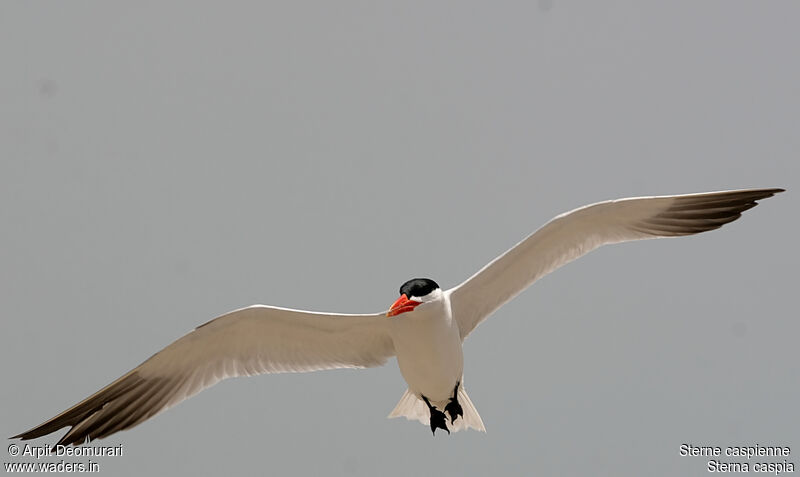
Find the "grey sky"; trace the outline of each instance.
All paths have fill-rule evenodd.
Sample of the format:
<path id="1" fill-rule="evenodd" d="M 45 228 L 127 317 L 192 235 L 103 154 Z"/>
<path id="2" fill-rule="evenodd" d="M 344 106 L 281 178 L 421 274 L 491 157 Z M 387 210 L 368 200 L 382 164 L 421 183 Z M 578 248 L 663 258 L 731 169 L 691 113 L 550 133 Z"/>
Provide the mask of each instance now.
<path id="1" fill-rule="evenodd" d="M 214 475 L 233 473 L 363 475 L 706 475 L 704 457 L 679 457 L 679 444 L 793 446 L 790 460 L 800 465 L 797 291 L 800 122 L 799 3 L 787 1 L 557 2 L 3 2 L 0 11 L 0 327 L 3 379 L 0 419 L 5 437 L 26 430 L 99 389 L 193 327 L 231 309 L 258 303 L 325 311 L 370 312 L 388 308 L 405 279 L 427 275 L 446 287 L 455 285 L 556 214 L 587 203 L 618 197 L 753 187 L 788 188 L 720 231 L 689 238 L 640 242 L 603 248 L 547 277 L 491 317 L 465 343 L 465 384 L 489 431 L 432 436 L 420 423 L 384 419 L 406 388 L 394 361 L 382 368 L 228 380 L 132 430 L 98 442 L 124 445 L 125 456 L 100 460 L 107 475 Z"/>

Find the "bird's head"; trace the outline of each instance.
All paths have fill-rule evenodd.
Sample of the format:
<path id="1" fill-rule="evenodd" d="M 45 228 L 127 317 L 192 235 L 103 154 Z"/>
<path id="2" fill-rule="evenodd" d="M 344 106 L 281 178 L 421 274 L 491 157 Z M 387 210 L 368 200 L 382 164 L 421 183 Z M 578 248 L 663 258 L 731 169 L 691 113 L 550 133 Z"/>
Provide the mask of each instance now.
<path id="1" fill-rule="evenodd" d="M 425 303 L 442 299 L 442 292 L 439 286 L 435 281 L 425 278 L 415 278 L 404 283 L 399 290 L 400 296 L 392 305 L 387 313 L 388 318 L 404 313 L 413 311 L 418 306 Z"/>

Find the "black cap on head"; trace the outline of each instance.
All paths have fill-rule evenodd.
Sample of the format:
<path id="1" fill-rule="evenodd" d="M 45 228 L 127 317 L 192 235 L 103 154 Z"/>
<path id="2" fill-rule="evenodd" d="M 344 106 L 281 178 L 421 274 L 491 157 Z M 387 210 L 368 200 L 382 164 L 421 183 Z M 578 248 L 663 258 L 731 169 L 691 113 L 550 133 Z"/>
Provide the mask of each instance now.
<path id="1" fill-rule="evenodd" d="M 408 281 L 403 284 L 400 289 L 400 295 L 404 294 L 408 297 L 421 297 L 425 296 L 439 288 L 439 285 L 433 280 L 425 278 L 416 278 Z"/>

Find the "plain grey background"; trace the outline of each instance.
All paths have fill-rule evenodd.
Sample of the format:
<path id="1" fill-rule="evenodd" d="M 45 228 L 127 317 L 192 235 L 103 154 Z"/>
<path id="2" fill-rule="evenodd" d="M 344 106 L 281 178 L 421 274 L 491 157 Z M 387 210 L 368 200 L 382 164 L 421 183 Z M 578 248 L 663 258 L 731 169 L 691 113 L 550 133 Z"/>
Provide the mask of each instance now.
<path id="1" fill-rule="evenodd" d="M 758 187 L 788 188 L 724 229 L 695 237 L 640 242 L 603 248 L 543 279 L 484 323 L 465 343 L 466 386 L 489 431 L 435 436 L 420 423 L 384 419 L 406 388 L 393 360 L 384 368 L 228 380 L 132 430 L 98 442 L 124 445 L 125 456 L 100 460 L 106 475 L 218 475 L 229 472 L 274 475 L 706 475 L 706 458 L 678 456 L 679 445 L 791 445 L 791 461 L 800 465 L 797 288 L 798 183 L 800 139 L 800 3 L 792 1 L 537 1 L 517 2 L 3 2 L 0 8 L 0 350 L 3 366 L 1 428 L 7 437 L 40 423 L 102 387 L 196 325 L 231 309 L 258 303 L 325 311 L 370 312 L 386 309 L 404 280 L 418 276 L 433 277 L 445 288 L 456 284 L 558 213 L 584 204 L 619 197 Z M 35 442 L 54 443 L 64 431 Z"/>

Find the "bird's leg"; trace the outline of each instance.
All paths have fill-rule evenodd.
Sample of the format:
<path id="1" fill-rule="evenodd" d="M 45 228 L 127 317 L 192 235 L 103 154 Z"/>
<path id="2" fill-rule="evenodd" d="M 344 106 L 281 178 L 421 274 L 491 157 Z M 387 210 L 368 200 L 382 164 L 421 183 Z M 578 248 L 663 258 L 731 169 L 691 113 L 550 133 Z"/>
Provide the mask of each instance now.
<path id="1" fill-rule="evenodd" d="M 454 423 L 456 419 L 461 415 L 463 419 L 463 410 L 461 406 L 458 401 L 458 389 L 460 385 L 460 381 L 456 383 L 452 398 L 450 398 L 449 403 L 446 405 L 445 410 L 450 416 L 451 420 L 451 423 Z"/>
<path id="2" fill-rule="evenodd" d="M 430 427 L 434 436 L 435 436 L 435 430 L 438 428 L 445 430 L 449 435 L 450 432 L 446 425 L 446 417 L 443 412 L 438 410 L 435 406 L 431 405 L 427 397 L 422 394 L 422 398 L 429 409 L 430 413 Z"/>

